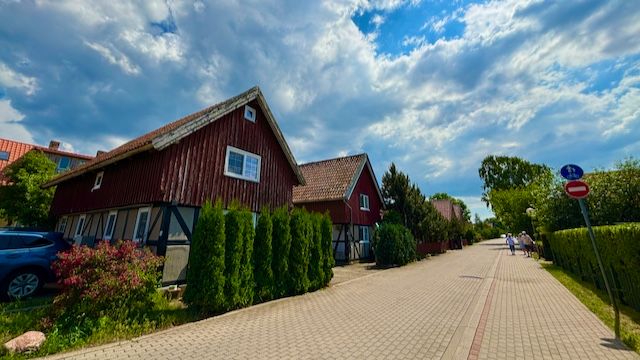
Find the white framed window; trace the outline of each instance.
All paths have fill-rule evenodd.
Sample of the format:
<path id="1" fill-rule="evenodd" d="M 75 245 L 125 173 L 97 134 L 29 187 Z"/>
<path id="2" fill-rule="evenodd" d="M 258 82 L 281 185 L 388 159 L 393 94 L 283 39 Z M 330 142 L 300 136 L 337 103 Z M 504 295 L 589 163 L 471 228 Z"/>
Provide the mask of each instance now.
<path id="1" fill-rule="evenodd" d="M 59 224 L 58 225 L 58 232 L 65 234 L 63 233 L 65 233 L 68 219 L 67 216 L 63 216 L 60 220 Z"/>
<path id="2" fill-rule="evenodd" d="M 134 231 L 133 240 L 139 242 L 146 242 L 149 225 L 150 215 L 151 210 L 150 206 L 145 208 L 140 208 L 138 211 Z"/>
<path id="3" fill-rule="evenodd" d="M 250 106 L 249 105 L 245 105 L 244 110 L 244 118 L 249 121 L 254 122 L 256 121 L 256 110 Z"/>
<path id="4" fill-rule="evenodd" d="M 360 242 L 363 242 L 368 243 L 370 240 L 370 236 L 369 227 L 367 226 L 359 226 L 359 236 Z"/>
<path id="5" fill-rule="evenodd" d="M 74 237 L 81 236 L 83 232 L 85 223 L 86 215 L 85 216 L 84 214 L 79 216 L 74 235 Z"/>
<path id="6" fill-rule="evenodd" d="M 55 169 L 59 172 L 69 169 L 71 164 L 71 160 L 70 158 L 65 156 L 61 156 L 59 159 L 57 169 Z"/>
<path id="7" fill-rule="evenodd" d="M 92 191 L 96 190 L 100 188 L 102 183 L 104 172 L 102 171 L 98 173 L 97 173 L 92 190 Z"/>
<path id="8" fill-rule="evenodd" d="M 259 182 L 260 178 L 261 158 L 260 156 L 231 146 L 227 146 L 224 175 L 228 176 L 251 181 L 255 182 Z"/>
<path id="9" fill-rule="evenodd" d="M 114 232 L 116 220 L 117 218 L 117 211 L 110 211 L 107 217 L 107 220 L 105 225 L 103 238 L 106 240 L 111 240 Z"/>
<path id="10" fill-rule="evenodd" d="M 360 194 L 359 198 L 360 208 L 362 210 L 370 210 L 369 203 L 369 196 L 365 194 Z"/>

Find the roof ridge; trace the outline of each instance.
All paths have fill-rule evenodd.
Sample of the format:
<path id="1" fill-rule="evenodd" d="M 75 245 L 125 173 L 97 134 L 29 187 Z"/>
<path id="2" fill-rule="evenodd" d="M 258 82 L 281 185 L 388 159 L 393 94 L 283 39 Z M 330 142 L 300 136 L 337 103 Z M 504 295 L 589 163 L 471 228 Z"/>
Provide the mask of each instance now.
<path id="1" fill-rule="evenodd" d="M 344 156 L 343 156 L 335 158 L 320 160 L 310 162 L 306 163 L 298 164 L 298 166 L 305 166 L 310 165 L 327 162 L 339 160 L 343 160 L 343 159 L 360 157 L 368 155 L 365 152 L 357 154 Z"/>

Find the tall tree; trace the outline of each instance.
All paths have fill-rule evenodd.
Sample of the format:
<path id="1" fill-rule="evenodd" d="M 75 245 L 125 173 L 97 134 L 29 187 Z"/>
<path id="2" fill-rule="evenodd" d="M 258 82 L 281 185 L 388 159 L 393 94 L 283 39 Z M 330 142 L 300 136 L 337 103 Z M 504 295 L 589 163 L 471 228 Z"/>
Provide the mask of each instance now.
<path id="1" fill-rule="evenodd" d="M 489 192 L 493 190 L 506 190 L 525 187 L 531 184 L 540 176 L 551 170 L 545 165 L 535 164 L 523 159 L 516 157 L 501 156 L 489 155 L 483 160 L 479 169 L 479 175 L 483 182 L 483 191 L 482 200 L 489 205 L 490 203 Z"/>
<path id="2" fill-rule="evenodd" d="M 17 222 L 21 225 L 33 227 L 46 227 L 50 224 L 48 214 L 55 188 L 42 189 L 41 185 L 45 183 L 55 175 L 56 164 L 51 161 L 41 151 L 31 151 L 4 169 L 4 175 L 8 180 L 8 184 L 0 187 L 0 214 L 11 223 Z"/>
<path id="3" fill-rule="evenodd" d="M 405 174 L 397 170 L 396 165 L 392 163 L 388 171 L 382 176 L 382 189 L 381 189 L 386 208 L 389 210 L 395 211 L 401 215 L 403 223 L 403 225 L 408 226 L 409 206 L 409 195 L 411 187 L 408 175 Z"/>

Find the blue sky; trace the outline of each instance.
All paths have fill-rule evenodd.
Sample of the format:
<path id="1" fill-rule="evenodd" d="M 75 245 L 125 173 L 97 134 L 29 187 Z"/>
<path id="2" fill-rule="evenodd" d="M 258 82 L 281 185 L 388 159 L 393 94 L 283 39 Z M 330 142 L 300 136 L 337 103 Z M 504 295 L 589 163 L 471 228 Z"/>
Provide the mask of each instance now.
<path id="1" fill-rule="evenodd" d="M 45 145 L 51 139 L 61 140 L 67 149 L 90 154 L 111 148 L 180 117 L 259 85 L 262 89 L 298 161 L 303 162 L 367 151 L 379 178 L 393 161 L 427 194 L 445 192 L 465 200 L 474 213 L 489 217 L 490 211 L 480 202 L 481 184 L 476 172 L 482 159 L 489 154 L 517 156 L 556 168 L 574 162 L 588 170 L 612 167 L 615 162 L 640 153 L 640 3 L 636 1 L 490 1 L 486 2 L 409 0 L 245 1 L 150 1 L 0 0 L 0 136 Z"/>

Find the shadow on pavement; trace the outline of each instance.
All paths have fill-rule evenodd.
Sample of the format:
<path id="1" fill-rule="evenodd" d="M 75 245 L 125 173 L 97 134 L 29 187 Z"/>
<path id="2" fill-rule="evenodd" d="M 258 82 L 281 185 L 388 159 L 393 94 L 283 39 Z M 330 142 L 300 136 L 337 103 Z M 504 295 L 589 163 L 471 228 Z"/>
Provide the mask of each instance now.
<path id="1" fill-rule="evenodd" d="M 604 341 L 600 345 L 610 348 L 615 349 L 628 351 L 632 351 L 627 347 L 619 340 L 614 339 L 610 338 L 602 338 L 600 339 Z"/>

